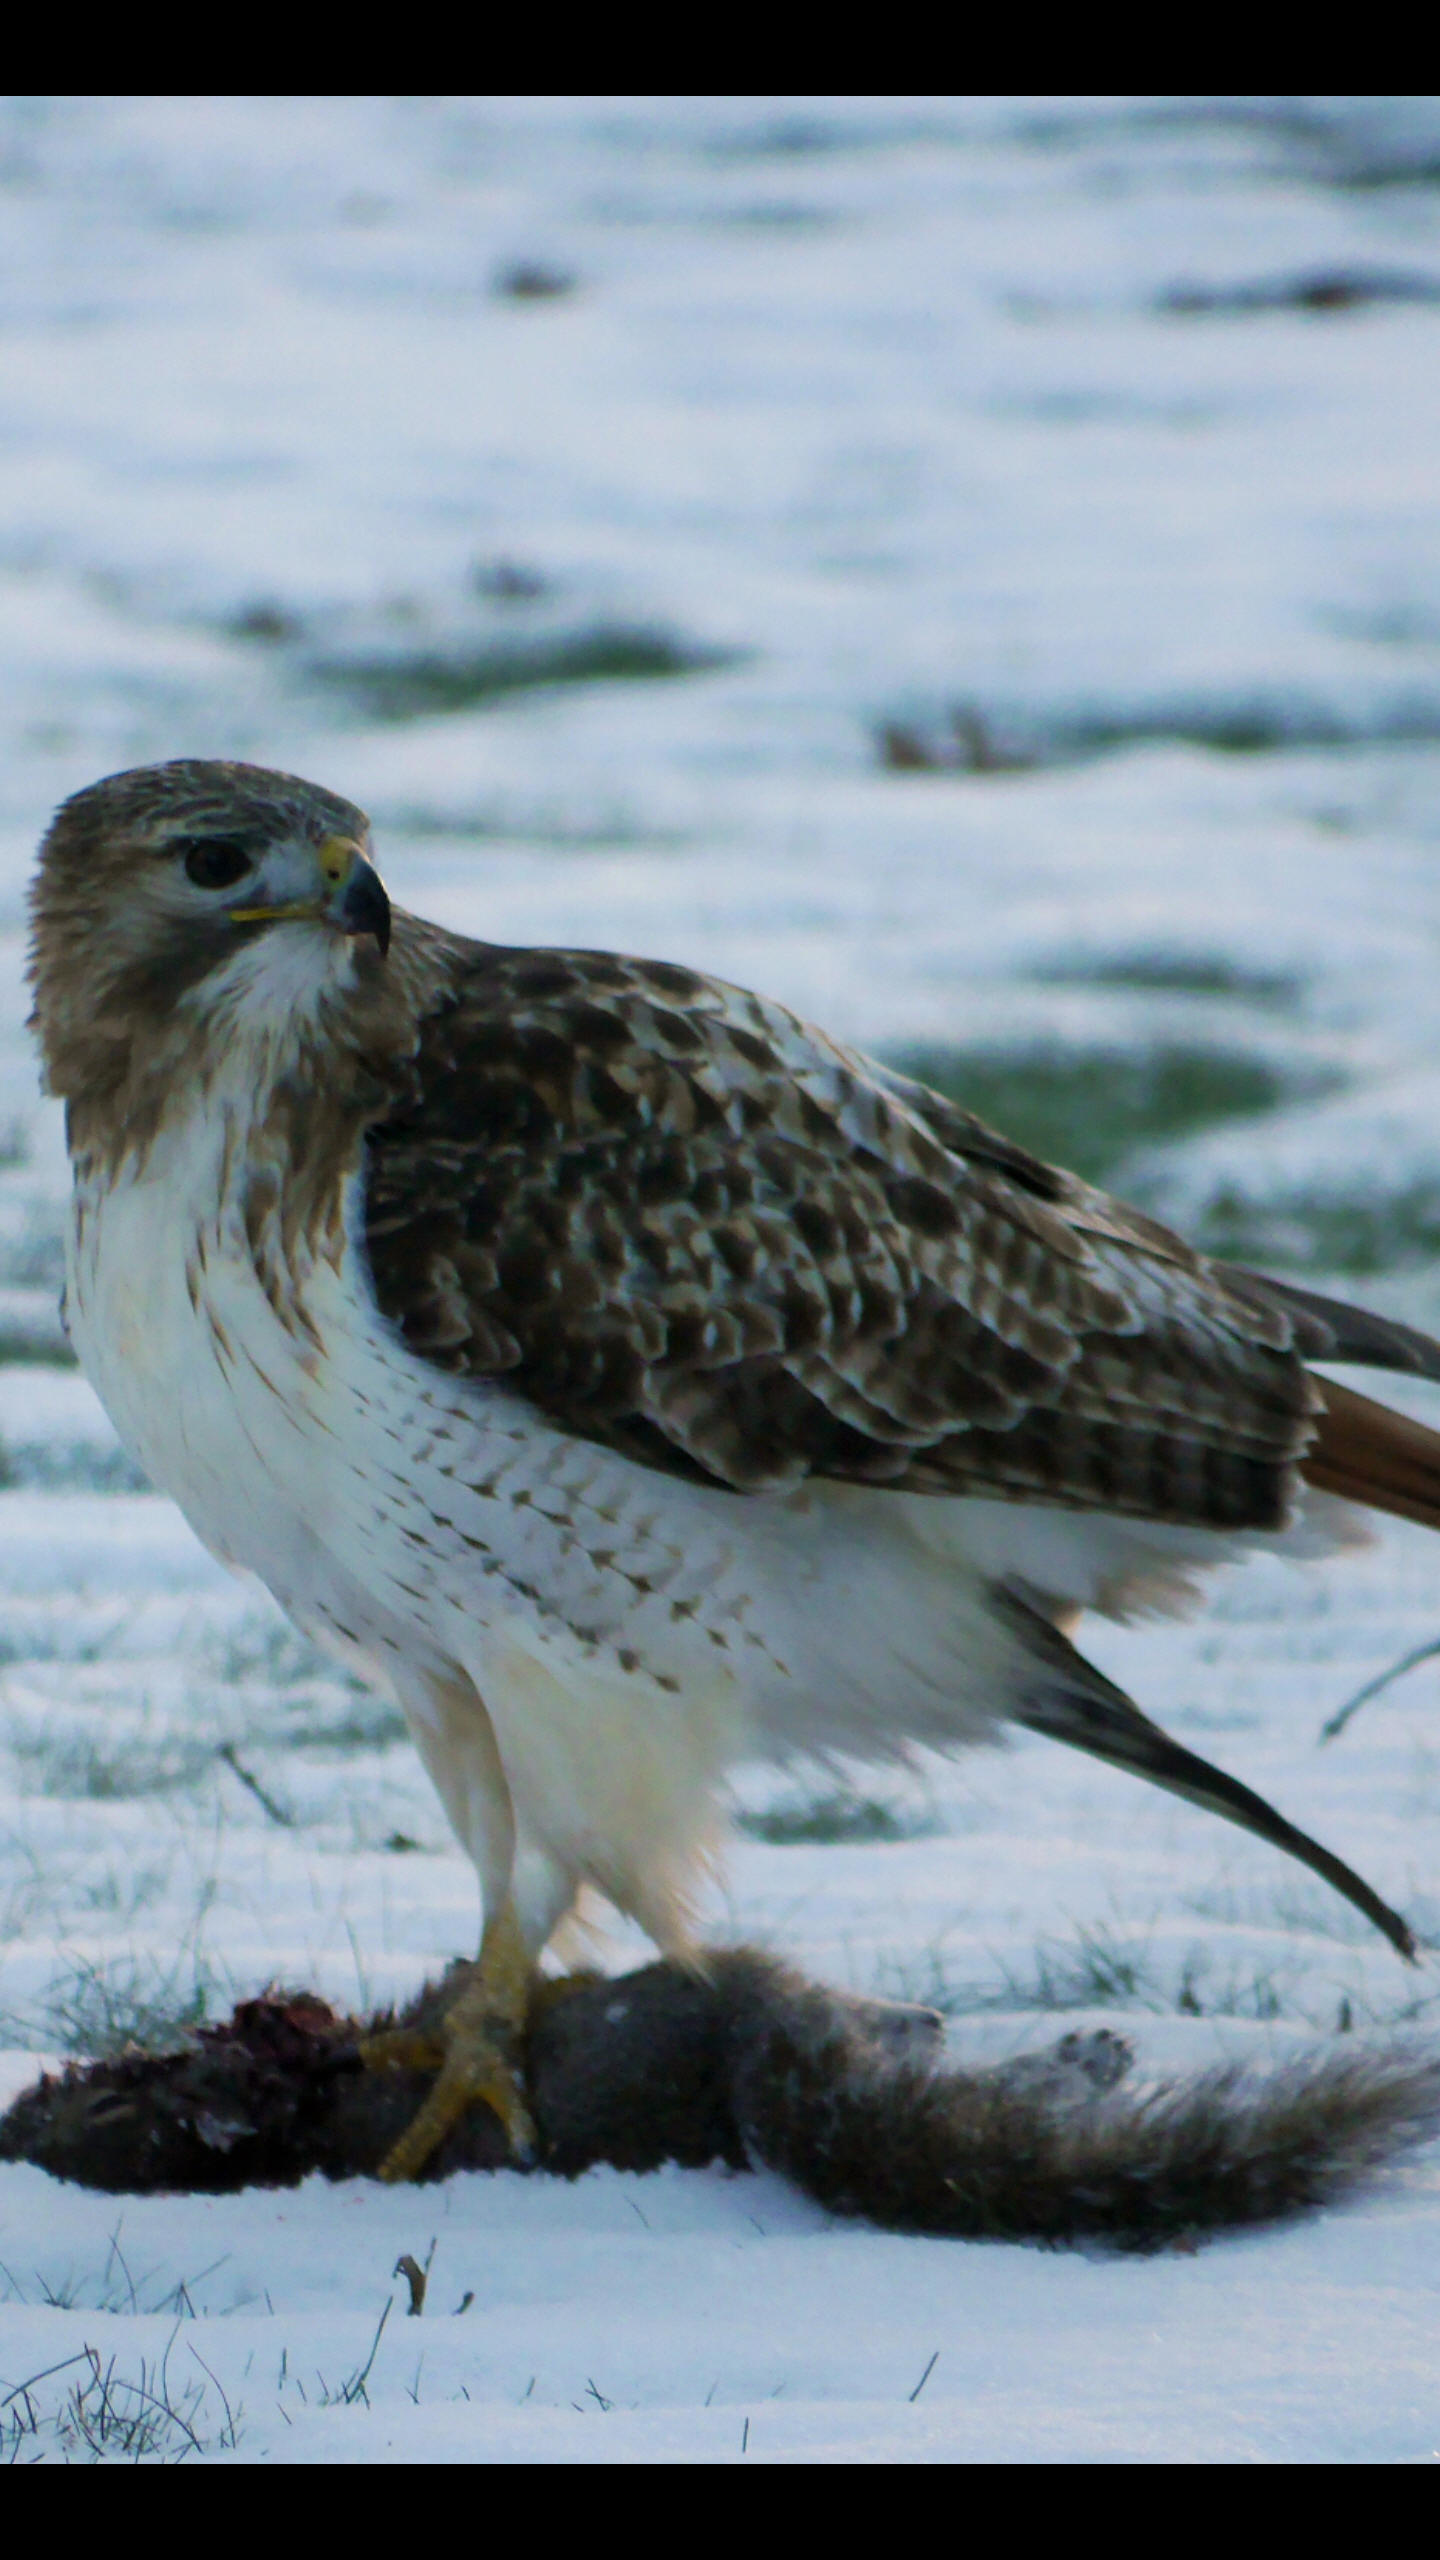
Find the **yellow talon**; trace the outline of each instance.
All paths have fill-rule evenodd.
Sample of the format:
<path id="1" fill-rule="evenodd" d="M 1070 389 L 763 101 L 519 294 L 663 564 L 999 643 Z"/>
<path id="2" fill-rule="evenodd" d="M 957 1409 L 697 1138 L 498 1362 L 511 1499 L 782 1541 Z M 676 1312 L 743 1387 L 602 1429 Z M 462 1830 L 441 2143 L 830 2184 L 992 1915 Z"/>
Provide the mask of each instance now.
<path id="1" fill-rule="evenodd" d="M 417 2114 L 383 2160 L 377 2174 L 388 2183 L 412 2180 L 473 2104 L 483 2100 L 501 2120 L 514 2155 L 524 2161 L 534 2154 L 535 2130 L 523 2090 L 523 2044 L 535 1977 L 512 1906 L 507 1903 L 485 1931 L 479 1960 L 434 2028 L 383 2030 L 362 2045 L 362 2059 L 372 2068 L 438 2069 L 437 2080 Z"/>

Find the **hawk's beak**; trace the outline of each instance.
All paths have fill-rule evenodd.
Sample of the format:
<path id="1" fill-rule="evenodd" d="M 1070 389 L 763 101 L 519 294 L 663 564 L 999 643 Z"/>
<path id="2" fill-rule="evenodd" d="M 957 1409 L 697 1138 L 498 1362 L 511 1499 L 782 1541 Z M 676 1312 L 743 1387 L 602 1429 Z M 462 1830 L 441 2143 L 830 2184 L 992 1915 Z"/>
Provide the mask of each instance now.
<path id="1" fill-rule="evenodd" d="M 368 935 L 375 939 L 383 957 L 388 951 L 391 928 L 390 902 L 382 882 L 357 842 L 331 835 L 316 848 L 316 861 L 326 887 L 317 897 L 230 909 L 230 919 L 234 924 L 295 919 L 327 921 L 349 936 Z"/>
<path id="2" fill-rule="evenodd" d="M 351 858 L 335 884 L 339 894 L 329 902 L 329 913 L 348 935 L 370 935 L 376 940 L 382 957 L 388 952 L 391 929 L 391 911 L 388 896 L 380 877 L 358 847 L 346 844 L 342 849 Z M 322 868 L 331 847 L 338 845 L 338 840 L 329 838 L 321 850 Z"/>

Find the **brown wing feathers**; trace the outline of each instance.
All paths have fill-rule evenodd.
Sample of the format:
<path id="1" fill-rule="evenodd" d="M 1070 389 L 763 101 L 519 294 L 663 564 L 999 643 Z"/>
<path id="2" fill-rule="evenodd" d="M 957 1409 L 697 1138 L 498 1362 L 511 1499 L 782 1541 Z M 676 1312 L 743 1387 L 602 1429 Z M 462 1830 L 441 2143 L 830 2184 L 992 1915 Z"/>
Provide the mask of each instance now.
<path id="1" fill-rule="evenodd" d="M 367 1239 L 379 1302 L 437 1365 L 503 1378 L 568 1427 L 659 1468 L 745 1492 L 779 1488 L 811 1474 L 933 1492 L 1037 1500 L 1223 1529 L 1280 1528 L 1290 1511 L 1295 1466 L 1315 1487 L 1440 1527 L 1440 1436 L 1306 1373 L 1305 1359 L 1351 1360 L 1440 1379 L 1440 1346 L 1406 1327 L 1247 1271 L 1205 1263 L 1167 1230 L 1021 1151 L 938 1095 L 836 1047 L 774 1005 L 673 966 L 587 953 L 509 951 L 455 943 L 404 1094 L 371 1131 Z"/>
<path id="2" fill-rule="evenodd" d="M 1440 1342 L 1401 1322 L 1305 1290 L 1293 1283 L 1227 1265 L 1222 1270 L 1227 1290 L 1259 1308 L 1282 1311 L 1290 1320 L 1290 1335 L 1297 1350 L 1306 1358 L 1375 1367 L 1399 1374 L 1413 1374 L 1440 1383 Z"/>
<path id="3" fill-rule="evenodd" d="M 1323 1403 L 1316 1431 L 1301 1462 L 1301 1474 L 1316 1488 L 1432 1528 L 1440 1528 L 1440 1432 L 1331 1381 L 1316 1381 Z M 1375 1367 L 1440 1382 L 1440 1344 L 1412 1327 L 1280 1281 L 1242 1270 L 1226 1271 L 1227 1284 L 1250 1300 L 1280 1306 L 1293 1317 L 1297 1351 L 1305 1358 Z"/>
<path id="4" fill-rule="evenodd" d="M 445 993 L 423 1024 L 411 1087 L 370 1131 L 367 1241 L 378 1297 L 417 1349 L 442 1366 L 503 1378 L 566 1426 L 660 1467 L 744 1492 L 780 1488 L 811 1474 L 944 1493 L 991 1493 L 1225 1528 L 1280 1525 L 1317 1401 L 1290 1344 L 1295 1321 L 1254 1289 L 1241 1295 L 1165 1230 L 1031 1158 L 941 1099 L 843 1051 L 778 1008 L 683 970 L 599 954 L 496 951 L 454 945 Z"/>

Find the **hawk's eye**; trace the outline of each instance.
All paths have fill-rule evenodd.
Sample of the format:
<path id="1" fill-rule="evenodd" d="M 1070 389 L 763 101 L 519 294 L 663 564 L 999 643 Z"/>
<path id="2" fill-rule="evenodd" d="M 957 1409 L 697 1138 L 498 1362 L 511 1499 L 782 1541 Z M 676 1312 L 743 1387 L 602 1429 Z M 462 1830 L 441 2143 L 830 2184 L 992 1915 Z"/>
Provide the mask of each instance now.
<path id="1" fill-rule="evenodd" d="M 242 845 L 232 841 L 201 838 L 189 843 L 184 852 L 184 868 L 188 878 L 196 885 L 205 889 L 222 889 L 237 883 L 253 866 L 252 854 Z"/>

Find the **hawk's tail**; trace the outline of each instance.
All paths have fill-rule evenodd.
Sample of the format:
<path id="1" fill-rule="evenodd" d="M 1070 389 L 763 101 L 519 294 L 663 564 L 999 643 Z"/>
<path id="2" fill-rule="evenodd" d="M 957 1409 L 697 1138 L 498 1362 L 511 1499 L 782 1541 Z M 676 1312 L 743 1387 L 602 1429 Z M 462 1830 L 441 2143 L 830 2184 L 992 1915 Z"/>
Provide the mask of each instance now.
<path id="1" fill-rule="evenodd" d="M 1333 1382 L 1317 1380 L 1326 1401 L 1316 1434 L 1300 1464 L 1305 1481 L 1323 1492 L 1440 1530 L 1440 1433 Z"/>
<path id="2" fill-rule="evenodd" d="M 1014 1721 L 1130 1771 L 1258 1835 L 1311 1869 L 1365 1915 L 1408 1962 L 1416 1960 L 1417 1943 L 1410 1927 L 1342 1860 L 1286 1820 L 1251 1789 L 1177 1743 L 1153 1722 L 1119 1689 L 1080 1656 L 1057 1629 L 1013 1593 L 1002 1590 L 996 1598 L 1029 1655 L 1023 1703 L 1010 1709 Z"/>
<path id="3" fill-rule="evenodd" d="M 1316 1380 L 1326 1404 L 1299 1468 L 1306 1481 L 1321 1491 L 1440 1530 L 1440 1433 L 1332 1382 Z M 1253 1272 L 1222 1265 L 1226 1286 L 1250 1303 L 1282 1307 L 1294 1326 L 1295 1347 L 1306 1360 L 1326 1360 L 1440 1381 L 1440 1342 L 1404 1324 Z"/>

